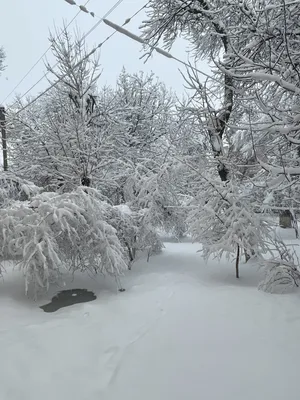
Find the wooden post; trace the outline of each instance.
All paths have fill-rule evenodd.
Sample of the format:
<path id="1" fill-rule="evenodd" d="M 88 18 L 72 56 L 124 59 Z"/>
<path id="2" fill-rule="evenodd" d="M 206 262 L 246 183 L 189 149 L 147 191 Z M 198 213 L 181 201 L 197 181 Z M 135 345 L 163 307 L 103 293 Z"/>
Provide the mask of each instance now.
<path id="1" fill-rule="evenodd" d="M 2 144 L 3 160 L 3 167 L 4 171 L 8 171 L 8 165 L 7 146 L 6 127 L 5 108 L 2 106 L 0 106 L 0 124 L 2 140 Z"/>

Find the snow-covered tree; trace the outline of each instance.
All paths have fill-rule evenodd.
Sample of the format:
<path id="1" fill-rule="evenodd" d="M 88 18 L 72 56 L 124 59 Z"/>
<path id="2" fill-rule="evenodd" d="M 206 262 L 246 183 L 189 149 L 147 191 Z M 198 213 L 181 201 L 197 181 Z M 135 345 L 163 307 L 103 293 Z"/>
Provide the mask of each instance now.
<path id="1" fill-rule="evenodd" d="M 133 264 L 138 258 L 147 254 L 148 259 L 153 254 L 159 253 L 163 249 L 163 244 L 158 234 L 155 226 L 153 226 L 148 209 L 137 210 L 133 211 L 127 204 L 121 204 L 117 206 L 108 206 L 107 214 L 107 218 L 110 224 L 116 229 L 117 235 L 124 249 L 124 258 L 128 265 L 128 269 L 131 269 Z"/>
<path id="2" fill-rule="evenodd" d="M 183 0 L 150 0 L 147 9 L 147 20 L 143 23 L 144 38 L 152 46 L 156 46 L 161 39 L 165 48 L 170 49 L 178 36 L 184 37 L 191 45 L 190 49 L 196 59 L 206 59 L 210 64 L 215 63 L 215 59 L 221 58 L 227 69 L 212 71 L 211 78 L 204 82 L 195 69 L 190 68 L 186 80 L 189 86 L 194 92 L 193 103 L 190 107 L 198 117 L 202 124 L 203 134 L 209 138 L 212 153 L 218 161 L 217 165 L 220 178 L 224 181 L 228 180 L 228 170 L 223 160 L 226 155 L 224 143 L 230 139 L 231 132 L 228 128 L 228 124 L 233 115 L 239 116 L 233 77 L 226 72 L 232 65 L 231 55 L 232 51 L 232 41 L 238 49 L 246 45 L 241 36 L 242 24 L 252 17 L 245 2 L 236 1 L 204 0 L 187 2 Z"/>
<path id="3" fill-rule="evenodd" d="M 157 163 L 163 163 L 167 151 L 166 144 L 166 140 L 174 126 L 175 116 L 175 96 L 167 90 L 164 84 L 157 79 L 152 73 L 148 75 L 143 73 L 130 74 L 123 69 L 117 81 L 116 89 L 112 89 L 113 95 L 112 103 L 114 108 L 113 118 L 114 122 L 113 128 L 114 132 L 112 143 L 114 158 L 119 161 L 110 169 L 108 176 L 112 176 L 116 186 L 112 186 L 110 191 L 107 195 L 115 204 L 126 203 L 124 189 L 126 182 L 135 173 L 136 165 L 150 163 L 154 158 Z"/>
<path id="4" fill-rule="evenodd" d="M 69 191 L 81 184 L 96 187 L 114 204 L 125 203 L 123 189 L 127 179 L 133 173 L 137 164 L 155 158 L 163 161 L 167 152 L 165 143 L 166 137 L 175 126 L 175 98 L 153 74 L 148 75 L 141 73 L 132 75 L 123 70 L 115 88 L 98 88 L 99 68 L 98 59 L 93 61 L 85 60 L 86 51 L 84 43 L 80 38 L 73 39 L 65 30 L 58 39 L 51 37 L 52 50 L 57 60 L 57 68 L 47 68 L 60 82 L 44 96 L 22 112 L 14 119 L 9 132 L 10 138 L 9 142 L 13 169 L 20 175 L 50 190 Z M 84 63 L 77 64 L 84 58 Z"/>
<path id="5" fill-rule="evenodd" d="M 112 126 L 107 123 L 108 105 L 103 103 L 103 97 L 98 99 L 96 83 L 100 75 L 98 59 L 92 60 L 86 58 L 87 51 L 84 42 L 79 38 L 74 39 L 65 30 L 58 38 L 50 37 L 53 53 L 57 61 L 57 66 L 54 70 L 48 65 L 48 70 L 61 81 L 44 96 L 17 116 L 9 132 L 10 138 L 10 148 L 13 168 L 19 174 L 50 190 L 59 190 L 67 191 L 71 190 L 79 185 L 90 186 L 93 179 L 99 179 L 103 177 L 114 160 L 110 152 L 111 146 L 109 142 Z"/>
<path id="6" fill-rule="evenodd" d="M 18 262 L 25 278 L 26 292 L 32 287 L 35 296 L 39 289 L 47 289 L 50 283 L 56 282 L 60 279 L 63 272 L 88 271 L 93 274 L 99 273 L 117 276 L 121 274 L 127 267 L 124 257 L 123 247 L 118 238 L 116 230 L 107 222 L 105 214 L 106 206 L 101 202 L 101 198 L 96 190 L 78 187 L 74 192 L 59 194 L 52 192 L 45 192 L 33 197 L 29 202 L 14 202 L 8 207 L 0 210 L 0 219 L 1 229 L 0 234 L 1 244 L 0 255 L 1 261 L 8 261 Z"/>
<path id="7" fill-rule="evenodd" d="M 173 164 L 168 165 L 167 163 L 162 166 L 156 165 L 153 162 L 152 165 L 141 165 L 137 166 L 135 175 L 127 182 L 126 193 L 133 209 L 144 210 L 148 216 L 149 222 L 154 228 L 158 228 L 166 232 L 171 233 L 175 236 L 179 237 L 185 233 L 185 212 L 182 207 L 182 195 L 179 189 L 176 185 L 177 181 L 176 171 L 178 172 Z"/>
<path id="8" fill-rule="evenodd" d="M 5 61 L 6 55 L 5 57 L 5 52 L 3 48 L 4 47 L 0 47 L 0 74 L 4 71 L 5 67 L 4 63 Z"/>
<path id="9" fill-rule="evenodd" d="M 117 235 L 124 249 L 124 258 L 128 265 L 128 269 L 131 269 L 132 264 L 136 258 L 136 248 L 138 228 L 138 221 L 136 221 L 135 215 L 129 207 L 124 204 L 116 206 L 111 206 L 107 205 L 107 212 L 106 210 L 107 219 L 111 225 L 115 228 Z"/>
<path id="10" fill-rule="evenodd" d="M 167 90 L 166 86 L 152 73 L 148 75 L 142 72 L 133 74 L 128 74 L 124 67 L 117 81 L 115 96 L 118 108 L 123 113 L 119 115 L 122 117 L 124 135 L 123 142 L 124 148 L 131 148 L 136 151 L 137 156 L 142 153 L 150 152 L 152 145 L 156 143 L 159 139 L 167 135 L 171 117 L 174 112 L 175 98 L 173 94 Z"/>
<path id="11" fill-rule="evenodd" d="M 244 188 L 238 186 L 231 181 L 227 182 L 220 182 L 218 179 L 206 178 L 198 195 L 191 204 L 193 206 L 188 217 L 189 231 L 195 241 L 202 243 L 202 252 L 205 259 L 214 256 L 221 258 L 224 253 L 228 259 L 232 258 L 235 259 L 236 271 L 236 277 L 239 278 L 239 263 L 241 257 L 244 253 L 251 257 L 262 259 L 264 254 L 269 252 L 271 240 L 271 229 L 268 222 L 261 213 L 257 213 L 256 205 L 250 202 Z"/>
<path id="12" fill-rule="evenodd" d="M 251 37 L 246 46 L 238 48 L 234 43 L 231 56 L 233 63 L 230 68 L 219 64 L 220 69 L 230 75 L 243 91 L 243 95 L 240 100 L 240 106 L 252 115 L 249 121 L 244 121 L 240 128 L 243 132 L 243 140 L 251 145 L 253 155 L 265 174 L 267 196 L 271 194 L 274 200 L 273 207 L 278 210 L 290 216 L 295 225 L 296 220 L 293 213 L 299 208 L 297 199 L 299 190 L 299 115 L 299 78 L 300 74 L 299 63 L 298 40 L 299 32 L 298 21 L 300 13 L 300 2 L 289 2 L 285 0 L 278 0 L 273 2 L 265 1 L 253 2 L 251 10 L 253 17 L 252 21 L 242 27 L 244 37 Z"/>
<path id="13" fill-rule="evenodd" d="M 161 39 L 166 47 L 170 48 L 179 34 L 188 40 L 196 58 L 205 58 L 215 67 L 207 81 L 203 82 L 195 69 L 188 69 L 186 81 L 195 94 L 189 108 L 198 117 L 203 129 L 202 134 L 209 137 L 213 154 L 219 161 L 218 168 L 221 179 L 225 181 L 230 177 L 230 171 L 235 170 L 237 163 L 244 180 L 252 181 L 253 192 L 252 196 L 261 198 L 264 191 L 274 199 L 273 209 L 289 214 L 297 232 L 295 213 L 298 209 L 299 145 L 298 130 L 299 83 L 298 24 L 300 6 L 299 2 L 259 0 L 243 1 L 235 0 L 193 1 L 188 3 L 183 0 L 150 0 L 148 8 L 148 17 L 143 26 L 145 39 L 152 45 L 157 45 Z M 279 184 L 274 186 L 275 179 Z"/>

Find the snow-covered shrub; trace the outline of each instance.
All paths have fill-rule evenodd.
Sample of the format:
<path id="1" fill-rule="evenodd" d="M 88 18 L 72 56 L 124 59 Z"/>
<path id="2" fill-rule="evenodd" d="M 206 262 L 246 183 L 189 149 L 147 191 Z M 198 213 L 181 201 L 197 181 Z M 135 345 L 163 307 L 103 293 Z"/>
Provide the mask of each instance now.
<path id="1" fill-rule="evenodd" d="M 14 174 L 9 172 L 0 172 L 0 207 L 4 207 L 14 200 L 20 200 L 22 201 L 30 199 L 35 194 L 39 193 L 40 188 L 36 186 L 31 182 L 20 178 Z"/>
<path id="2" fill-rule="evenodd" d="M 149 257 L 150 255 L 159 253 L 162 249 L 163 245 L 155 229 L 152 225 L 150 216 L 149 209 L 134 211 L 131 210 L 128 205 L 123 204 L 116 206 L 107 206 L 107 219 L 112 226 L 116 229 L 117 235 L 124 249 L 125 257 L 128 262 L 129 269 L 138 256 L 146 251 Z"/>
<path id="3" fill-rule="evenodd" d="M 300 286 L 300 271 L 298 266 L 291 262 L 290 263 L 283 260 L 269 260 L 264 263 L 263 267 L 265 272 L 265 276 L 263 280 L 259 285 L 259 289 L 271 293 L 281 293 L 292 290 L 294 288 Z"/>
<path id="4" fill-rule="evenodd" d="M 243 253 L 260 258 L 269 250 L 269 242 L 271 239 L 271 234 L 268 222 L 261 213 L 257 213 L 253 205 L 243 196 L 243 192 L 233 182 L 222 182 L 217 180 L 211 181 L 204 183 L 201 191 L 193 202 L 193 206 L 188 217 L 189 230 L 194 240 L 203 244 L 202 252 L 205 259 L 207 259 L 211 256 L 216 256 L 220 259 L 224 253 L 229 258 L 235 258 L 236 262 L 236 276 L 239 276 L 238 266 L 240 257 Z"/>
<path id="5" fill-rule="evenodd" d="M 176 190 L 173 165 L 163 165 L 160 170 L 156 170 L 157 166 L 152 166 L 150 163 L 151 168 L 145 165 L 138 165 L 134 174 L 128 178 L 125 187 L 125 196 L 132 209 L 136 211 L 141 211 L 144 217 L 142 219 L 147 219 L 153 230 L 159 229 L 176 237 L 182 237 L 186 230 L 185 220 L 186 216 L 185 208 L 182 205 L 181 199 Z"/>
<path id="6" fill-rule="evenodd" d="M 154 254 L 158 254 L 163 249 L 163 244 L 156 230 L 156 226 L 153 226 L 151 219 L 151 213 L 149 209 L 142 209 L 137 212 L 135 218 L 136 219 L 138 228 L 136 238 L 136 243 L 135 245 L 136 251 L 142 252 L 147 251 L 149 260 L 150 255 Z"/>
<path id="7" fill-rule="evenodd" d="M 272 258 L 261 262 L 261 267 L 264 272 L 264 278 L 259 285 L 259 289 L 271 293 L 281 293 L 292 290 L 294 288 L 300 286 L 300 278 L 299 259 L 294 249 L 285 244 L 282 240 L 275 237 L 271 242 L 274 248 L 270 248 L 270 253 Z"/>
<path id="8" fill-rule="evenodd" d="M 87 270 L 91 273 L 101 273 L 116 276 L 122 273 L 127 267 L 124 257 L 123 249 L 115 230 L 105 219 L 105 208 L 97 195 L 97 191 L 79 187 L 76 191 L 64 194 L 49 193 L 43 193 L 32 198 L 31 202 L 13 202 L 10 207 L 0 210 L 0 240 L 1 244 L 0 257 L 2 261 L 7 260 L 17 261 L 24 273 L 27 292 L 31 283 L 35 294 L 39 288 L 47 288 L 51 282 L 59 279 L 62 268 L 73 273 L 77 270 L 83 271 Z"/>
<path id="9" fill-rule="evenodd" d="M 127 205 L 123 204 L 118 206 L 108 206 L 107 213 L 107 217 L 109 222 L 115 229 L 118 237 L 124 249 L 124 257 L 128 263 L 128 267 L 130 270 L 132 262 L 134 262 L 136 254 L 136 240 L 138 229 L 136 223 L 136 219 L 134 218 L 134 214 Z"/>

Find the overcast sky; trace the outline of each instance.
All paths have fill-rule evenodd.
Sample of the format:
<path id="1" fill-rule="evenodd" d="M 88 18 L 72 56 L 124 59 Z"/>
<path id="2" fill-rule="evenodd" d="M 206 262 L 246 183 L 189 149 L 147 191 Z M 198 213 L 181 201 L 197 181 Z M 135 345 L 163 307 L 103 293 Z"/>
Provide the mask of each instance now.
<path id="1" fill-rule="evenodd" d="M 69 22 L 79 10 L 77 6 L 72 6 L 63 0 L 6 0 L 2 5 L 0 25 L 0 44 L 4 47 L 7 56 L 6 63 L 7 67 L 0 79 L 0 104 L 49 46 L 48 38 L 50 30 L 63 25 L 63 21 Z M 124 65 L 129 72 L 146 71 L 153 71 L 166 85 L 174 90 L 179 94 L 183 92 L 183 80 L 177 69 L 182 66 L 173 61 L 156 54 L 145 65 L 143 60 L 138 59 L 142 54 L 140 45 L 128 38 L 118 33 L 105 44 L 101 51 L 101 63 L 103 72 L 100 83 L 114 85 L 117 77 Z M 120 25 L 146 3 L 146 0 L 124 0 L 122 4 L 110 15 L 109 19 Z M 45 69 L 43 62 L 40 62 L 18 88 L 15 93 L 22 94 L 28 89 L 42 76 Z M 102 22 L 100 25 L 86 40 L 90 49 L 96 44 L 102 41 L 113 31 Z M 86 7 L 101 18 L 112 6 L 116 0 L 91 0 Z M 69 29 L 79 28 L 85 34 L 97 21 L 88 14 L 81 12 Z M 180 58 L 187 61 L 186 46 L 185 41 L 177 41 L 171 53 Z M 127 29 L 139 35 L 139 27 L 146 14 L 142 12 L 127 25 Z M 34 88 L 30 94 L 35 95 L 47 86 L 46 79 Z M 198 68 L 208 71 L 205 63 L 199 63 Z M 5 103 L 11 103 L 14 98 L 13 94 Z M 86 0 L 76 0 L 77 4 L 84 4 Z M 50 50 L 47 55 L 48 59 L 52 60 Z"/>

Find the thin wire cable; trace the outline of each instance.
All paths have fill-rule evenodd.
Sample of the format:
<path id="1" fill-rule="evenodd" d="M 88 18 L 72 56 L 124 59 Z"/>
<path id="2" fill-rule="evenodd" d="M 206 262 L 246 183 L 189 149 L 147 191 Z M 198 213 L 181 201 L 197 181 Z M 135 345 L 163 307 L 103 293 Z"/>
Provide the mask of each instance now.
<path id="1" fill-rule="evenodd" d="M 117 7 L 121 5 L 121 3 L 125 0 L 118 0 L 112 8 L 102 17 L 98 17 L 98 16 L 96 17 L 100 19 L 99 20 L 83 37 L 82 40 L 83 40 L 99 26 L 107 16 L 111 14 Z"/>
<path id="2" fill-rule="evenodd" d="M 183 65 L 187 68 L 208 78 L 218 83 L 223 85 L 228 88 L 232 89 L 232 87 L 226 84 L 213 76 L 202 71 L 188 63 L 174 56 L 170 53 L 156 46 L 151 45 L 150 43 L 141 37 L 136 35 L 120 26 L 114 23 L 109 20 L 105 19 L 103 22 L 115 30 L 115 32 L 118 32 L 122 34 L 139 43 L 149 47 L 151 51 L 155 50 L 156 52 L 169 59 L 172 59 Z M 205 91 L 218 99 L 217 95 L 210 89 L 209 90 L 206 86 Z M 141 57 L 142 59 L 145 55 Z"/>
<path id="3" fill-rule="evenodd" d="M 30 102 L 20 109 L 15 115 L 16 116 L 26 109 L 34 103 L 40 98 L 43 96 L 54 87 L 63 79 L 68 75 L 64 73 L 64 75 L 52 84 Z M 86 60 L 90 57 L 99 49 L 109 40 L 115 35 L 117 31 L 114 31 L 112 34 L 107 37 L 104 41 L 100 43 L 95 47 L 83 58 L 72 68 L 76 68 L 80 65 Z M 149 2 L 148 2 L 137 11 L 129 18 L 126 19 L 122 26 L 124 26 L 127 24 L 146 7 Z M 43 76 L 39 81 L 35 83 L 32 87 L 9 108 L 10 109 L 18 102 L 34 87 L 45 77 Z M 103 19 L 104 21 L 104 16 Z"/>
<path id="4" fill-rule="evenodd" d="M 220 83 L 220 80 L 192 66 L 191 64 L 184 61 L 172 55 L 171 53 L 164 50 L 156 46 L 152 45 L 147 41 L 141 37 L 136 35 L 120 26 L 114 23 L 109 20 L 105 19 L 104 23 L 109 26 L 115 30 L 115 32 L 118 32 L 124 35 L 137 42 L 149 47 L 151 50 L 155 50 L 156 52 L 169 59 L 172 59 L 183 65 L 188 68 L 191 69 L 196 72 L 219 83 Z M 230 86 L 226 85 L 224 85 L 228 87 Z"/>
<path id="5" fill-rule="evenodd" d="M 51 48 L 51 44 L 48 48 L 40 57 L 28 71 L 21 79 L 12 90 L 5 98 L 1 103 L 2 104 L 9 98 L 22 83 L 33 70 L 42 60 L 44 58 Z M 66 28 L 67 29 L 75 20 L 82 11 L 80 9 L 67 25 Z M 85 4 L 85 7 L 90 1 L 92 0 L 87 0 Z M 40 80 L 32 87 L 33 89 L 40 81 Z M 59 34 L 57 38 L 61 38 L 60 37 L 62 34 L 63 33 Z M 44 75 L 43 78 L 41 79 L 44 79 Z"/>
<path id="6" fill-rule="evenodd" d="M 86 33 L 82 39 L 82 40 L 86 39 L 87 36 L 92 33 L 94 29 L 99 26 L 101 22 L 113 12 L 124 0 L 118 0 L 107 12 L 104 16 L 100 18 L 100 21 L 99 21 L 89 30 L 87 34 Z M 30 92 L 51 72 L 48 71 L 36 82 L 20 97 L 16 100 L 10 108 L 12 108 Z M 98 45 L 95 49 L 96 50 L 88 54 L 92 55 L 97 49 L 98 48 L 102 47 Z M 54 69 L 58 64 L 58 62 L 51 66 L 51 69 Z M 57 81 L 54 86 L 50 86 L 49 90 L 56 85 L 60 81 Z M 145 8 L 148 3 L 146 5 L 142 7 L 139 11 L 144 8 Z M 81 60 L 82 62 L 87 58 L 85 58 Z M 105 43 L 106 39 L 101 45 Z M 42 96 L 38 96 L 37 99 L 41 97 Z M 62 79 L 66 76 L 64 76 L 60 79 Z M 79 65 L 81 64 L 77 64 L 76 67 Z M 135 13 L 134 17 L 137 14 Z M 112 36 L 114 35 L 109 35 Z"/>

